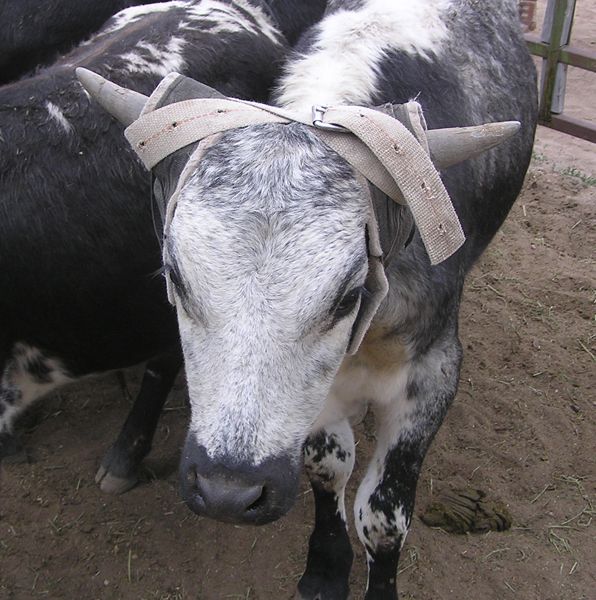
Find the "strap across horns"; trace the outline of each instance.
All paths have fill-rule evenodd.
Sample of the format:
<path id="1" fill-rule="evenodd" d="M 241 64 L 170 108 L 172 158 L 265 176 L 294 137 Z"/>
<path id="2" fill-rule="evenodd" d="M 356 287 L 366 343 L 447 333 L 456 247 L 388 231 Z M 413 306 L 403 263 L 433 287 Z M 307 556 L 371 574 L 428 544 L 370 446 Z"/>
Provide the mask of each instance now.
<path id="1" fill-rule="evenodd" d="M 337 106 L 325 110 L 325 124 L 335 124 L 343 132 L 315 129 L 316 134 L 370 181 L 396 201 L 406 201 L 414 217 L 432 264 L 440 263 L 456 251 L 466 240 L 458 218 L 436 168 L 442 168 L 469 158 L 502 142 L 519 129 L 518 122 L 497 123 L 474 127 L 427 131 L 427 140 L 431 159 L 408 129 L 394 118 L 369 108 L 349 106 Z M 148 111 L 151 100 L 142 95 L 116 85 L 89 71 L 79 68 L 76 73 L 87 91 L 127 127 L 125 135 L 145 165 L 150 169 L 166 157 L 181 148 L 215 134 L 235 128 L 264 123 L 286 123 L 295 121 L 314 126 L 286 110 L 265 105 L 226 98 L 213 90 L 209 98 L 186 100 Z M 167 82 L 181 75 L 171 74 L 160 84 L 152 99 Z"/>

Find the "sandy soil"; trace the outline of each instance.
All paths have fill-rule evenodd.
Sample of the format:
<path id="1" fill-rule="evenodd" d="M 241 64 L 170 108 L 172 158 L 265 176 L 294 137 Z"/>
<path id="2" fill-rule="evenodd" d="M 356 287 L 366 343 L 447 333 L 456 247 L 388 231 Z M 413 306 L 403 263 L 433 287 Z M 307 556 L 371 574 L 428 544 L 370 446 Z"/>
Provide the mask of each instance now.
<path id="1" fill-rule="evenodd" d="M 426 460 L 418 492 L 417 515 L 443 489 L 470 484 L 508 505 L 515 522 L 508 532 L 459 536 L 426 527 L 416 515 L 405 547 L 398 580 L 403 600 L 519 599 L 530 600 L 594 599 L 596 447 L 594 381 L 596 351 L 594 321 L 596 159 L 592 145 L 541 128 L 525 189 L 497 238 L 470 275 L 461 312 L 461 334 L 466 353 L 458 397 Z M 120 428 L 130 405 L 113 374 L 62 391 L 41 404 L 28 430 L 27 443 L 32 452 L 31 464 L 5 466 L 0 481 L 0 598 L 24 600 L 31 598 L 262 600 L 290 598 L 302 571 L 313 517 L 312 498 L 305 481 L 292 513 L 275 524 L 259 528 L 229 526 L 193 516 L 182 504 L 176 490 L 176 467 L 187 418 L 182 384 L 172 395 L 156 436 L 155 449 L 147 463 L 147 481 L 122 497 L 103 496 L 92 481 L 99 461 Z M 349 501 L 373 445 L 370 422 L 357 429 L 359 456 Z M 355 538 L 356 559 L 352 579 L 354 599 L 362 597 L 366 566 Z M 577 106 L 593 106 L 594 90 L 587 85 L 572 97 Z M 132 394 L 141 379 L 138 368 L 126 374 Z M 596 16 L 596 1 L 578 0 L 584 5 Z"/>

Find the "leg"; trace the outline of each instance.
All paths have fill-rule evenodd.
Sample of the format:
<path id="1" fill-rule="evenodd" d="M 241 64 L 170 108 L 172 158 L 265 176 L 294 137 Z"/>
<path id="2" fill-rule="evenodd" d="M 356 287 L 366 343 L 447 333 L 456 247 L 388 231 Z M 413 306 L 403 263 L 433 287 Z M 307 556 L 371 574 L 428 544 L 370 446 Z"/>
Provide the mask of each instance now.
<path id="1" fill-rule="evenodd" d="M 13 348 L 4 365 L 0 379 L 0 460 L 23 460 L 24 452 L 20 442 L 13 431 L 15 421 L 34 401 L 61 385 L 73 380 L 58 359 L 47 357 L 38 349 L 18 343 Z"/>
<path id="2" fill-rule="evenodd" d="M 149 361 L 146 367 L 139 393 L 116 441 L 104 458 L 96 476 L 96 481 L 104 492 L 116 494 L 122 493 L 133 487 L 138 481 L 137 470 L 142 460 L 150 451 L 152 441 L 160 414 L 182 363 L 181 349 L 177 348 L 169 352 Z"/>
<path id="3" fill-rule="evenodd" d="M 304 446 L 305 467 L 312 486 L 315 500 L 315 528 L 310 538 L 306 570 L 298 585 L 298 600 L 345 600 L 348 596 L 348 581 L 353 555 L 347 531 L 344 495 L 345 486 L 351 474 L 354 464 L 354 438 L 348 421 L 344 420 L 310 436 Z"/>
<path id="4" fill-rule="evenodd" d="M 372 404 L 376 417 L 378 436 L 377 447 L 366 475 L 358 491 L 354 508 L 358 535 L 367 552 L 369 570 L 366 600 L 397 600 L 396 578 L 399 556 L 412 518 L 417 481 L 425 454 L 456 392 L 461 358 L 461 350 L 457 338 L 451 338 L 446 342 L 437 343 L 422 356 L 417 357 L 405 364 L 395 379 L 396 385 L 391 402 Z"/>

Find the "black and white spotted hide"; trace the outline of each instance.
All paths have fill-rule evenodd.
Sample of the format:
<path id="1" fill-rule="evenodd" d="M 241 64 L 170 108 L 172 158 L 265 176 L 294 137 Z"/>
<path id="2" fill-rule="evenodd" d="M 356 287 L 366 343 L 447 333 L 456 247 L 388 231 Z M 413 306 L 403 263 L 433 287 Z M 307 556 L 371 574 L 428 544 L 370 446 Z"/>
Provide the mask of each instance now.
<path id="1" fill-rule="evenodd" d="M 235 97 L 265 102 L 290 48 L 281 30 L 297 35 L 317 18 L 321 3 L 315 1 L 308 12 L 300 15 L 290 0 L 178 0 L 170 2 L 95 2 L 95 9 L 85 10 L 88 2 L 78 2 L 60 24 L 66 26 L 84 13 L 90 20 L 111 7 L 134 4 L 109 19 L 97 34 L 53 64 L 25 79 L 0 87 L 0 301 L 0 459 L 15 455 L 20 447 L 14 435 L 15 421 L 35 400 L 66 383 L 85 376 L 149 361 L 141 388 L 121 434 L 101 464 L 96 480 L 106 492 L 122 492 L 136 482 L 135 469 L 150 447 L 155 424 L 181 362 L 176 317 L 167 300 L 161 269 L 160 239 L 150 200 L 150 179 L 123 139 L 119 125 L 91 101 L 75 78 L 75 67 L 83 66 L 147 94 L 171 71 L 178 71 Z M 0 3 L 0 14 L 8 18 L 0 24 L 0 76 L 13 76 L 2 61 L 13 54 L 1 52 L 13 20 L 21 23 L 34 3 L 27 1 Z M 50 0 L 25 25 L 41 26 L 37 18 L 59 6 L 62 11 L 69 3 Z M 16 49 L 24 30 L 19 26 L 11 32 Z M 78 27 L 68 31 L 78 35 Z"/>
<path id="2" fill-rule="evenodd" d="M 305 464 L 314 492 L 317 519 L 298 593 L 300 600 L 346 600 L 352 559 L 343 493 L 354 462 L 354 444 L 349 422 L 368 403 L 376 420 L 376 448 L 357 491 L 353 511 L 357 534 L 366 550 L 369 573 L 365 600 L 395 600 L 398 559 L 412 520 L 417 483 L 424 457 L 456 393 L 462 356 L 458 333 L 458 311 L 465 274 L 495 234 L 519 192 L 530 159 L 537 112 L 534 68 L 520 31 L 515 0 L 497 0 L 490 4 L 461 0 L 331 0 L 323 19 L 302 36 L 276 84 L 275 103 L 308 120 L 313 105 L 355 104 L 369 107 L 418 99 L 430 129 L 515 120 L 522 124 L 518 136 L 489 152 L 444 170 L 441 175 L 468 239 L 464 246 L 445 262 L 432 267 L 419 232 L 384 265 L 390 288 L 356 354 L 347 354 L 362 303 L 367 297 L 369 199 L 355 171 L 302 123 L 256 125 L 228 131 L 213 139 L 181 184 L 164 239 L 164 265 L 176 311 L 191 405 L 191 419 L 180 467 L 181 494 L 189 507 L 199 514 L 231 522 L 261 524 L 285 515 L 294 501 L 300 467 Z M 175 162 L 153 171 L 165 203 L 180 172 Z M 391 240 L 399 225 L 377 206 L 382 239 Z"/>

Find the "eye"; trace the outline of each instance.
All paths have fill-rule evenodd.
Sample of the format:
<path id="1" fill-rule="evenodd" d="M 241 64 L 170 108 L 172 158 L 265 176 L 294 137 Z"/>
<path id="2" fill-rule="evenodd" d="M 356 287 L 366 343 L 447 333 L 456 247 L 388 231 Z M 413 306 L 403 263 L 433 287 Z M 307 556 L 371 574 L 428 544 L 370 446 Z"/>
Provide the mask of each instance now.
<path id="1" fill-rule="evenodd" d="M 171 268 L 166 268 L 166 273 L 174 287 L 180 290 L 182 286 L 181 287 L 181 282 L 178 274 L 176 270 Z"/>
<path id="2" fill-rule="evenodd" d="M 352 313 L 358 302 L 363 292 L 363 287 L 359 287 L 347 292 L 333 310 L 335 320 L 345 317 Z"/>
<path id="3" fill-rule="evenodd" d="M 187 293 L 186 288 L 178 270 L 178 269 L 169 265 L 165 267 L 166 275 L 176 290 L 177 293 L 186 310 Z"/>

